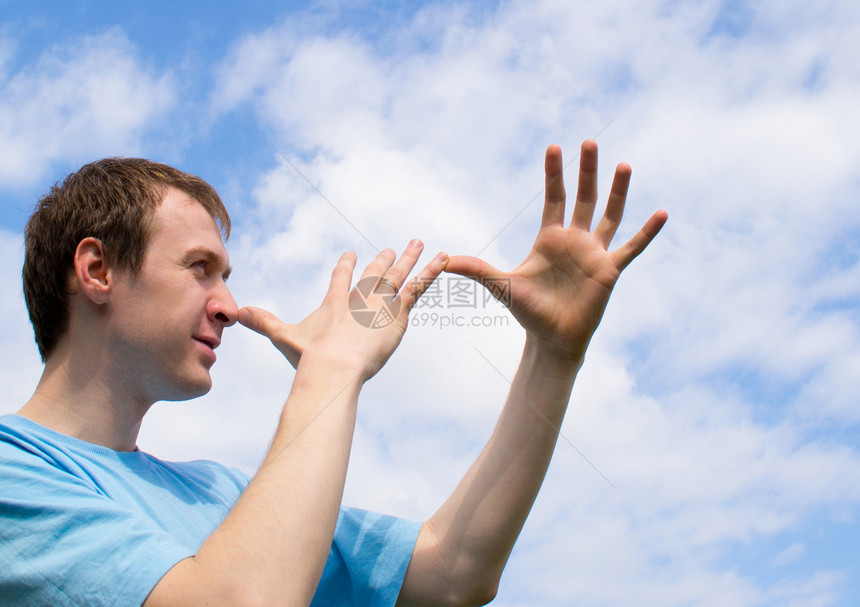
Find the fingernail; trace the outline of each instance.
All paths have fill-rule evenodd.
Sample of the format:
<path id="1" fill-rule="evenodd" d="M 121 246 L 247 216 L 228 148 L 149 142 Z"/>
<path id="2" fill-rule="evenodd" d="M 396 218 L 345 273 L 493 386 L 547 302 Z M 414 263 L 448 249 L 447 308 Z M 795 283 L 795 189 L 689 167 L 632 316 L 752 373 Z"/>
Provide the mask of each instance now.
<path id="1" fill-rule="evenodd" d="M 409 246 L 410 247 L 418 247 L 422 246 L 422 242 L 418 239 L 414 239 L 410 241 Z"/>
<path id="2" fill-rule="evenodd" d="M 440 262 L 446 262 L 449 258 L 449 257 L 446 252 L 441 252 L 436 256 L 436 260 Z"/>
<path id="3" fill-rule="evenodd" d="M 250 319 L 251 314 L 249 310 L 243 308 L 239 310 L 237 317 L 238 322 L 243 325 L 246 325 Z"/>

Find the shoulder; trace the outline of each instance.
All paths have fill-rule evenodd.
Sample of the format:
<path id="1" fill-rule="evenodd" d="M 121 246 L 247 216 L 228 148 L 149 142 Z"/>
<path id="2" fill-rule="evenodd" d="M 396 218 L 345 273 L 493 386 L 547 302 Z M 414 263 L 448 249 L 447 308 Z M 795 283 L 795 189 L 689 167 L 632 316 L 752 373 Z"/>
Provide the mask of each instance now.
<path id="1" fill-rule="evenodd" d="M 209 460 L 198 460 L 179 462 L 165 461 L 148 454 L 144 454 L 154 466 L 161 470 L 166 477 L 173 477 L 181 482 L 195 486 L 212 488 L 217 487 L 231 491 L 236 490 L 240 492 L 246 487 L 249 481 L 248 475 L 236 468 L 229 467 L 217 462 Z"/>
<path id="2" fill-rule="evenodd" d="M 41 431 L 39 426 L 26 418 L 16 415 L 2 415 L 0 419 L 0 466 L 9 469 L 14 468 L 22 472 L 42 467 L 56 467 L 62 458 L 53 436 Z"/>

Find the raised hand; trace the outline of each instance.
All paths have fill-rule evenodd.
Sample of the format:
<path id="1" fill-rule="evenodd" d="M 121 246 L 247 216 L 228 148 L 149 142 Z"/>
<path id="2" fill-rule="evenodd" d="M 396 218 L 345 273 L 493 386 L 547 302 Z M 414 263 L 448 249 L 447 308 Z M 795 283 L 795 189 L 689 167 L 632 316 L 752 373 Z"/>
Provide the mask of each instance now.
<path id="1" fill-rule="evenodd" d="M 545 165 L 546 179 L 545 202 L 541 225 L 534 245 L 524 261 L 511 272 L 502 272 L 479 258 L 467 256 L 452 256 L 444 270 L 482 281 L 493 278 L 495 295 L 501 300 L 507 302 L 513 315 L 540 347 L 558 356 L 579 362 L 601 319 L 613 288 L 622 270 L 645 249 L 667 220 L 666 211 L 657 211 L 627 243 L 613 251 L 607 250 L 622 219 L 631 173 L 630 166 L 623 162 L 617 166 L 605 212 L 593 232 L 591 226 L 597 200 L 597 143 L 589 140 L 582 144 L 577 195 L 570 225 L 565 227 L 565 190 L 563 182 L 561 149 L 552 145 L 547 149 Z"/>
<path id="2" fill-rule="evenodd" d="M 356 259 L 355 254 L 350 252 L 343 254 L 334 269 L 329 288 L 320 307 L 298 324 L 286 324 L 270 312 L 254 307 L 243 307 L 239 313 L 239 322 L 270 339 L 294 367 L 298 367 L 303 353 L 310 349 L 324 351 L 341 359 L 345 365 L 356 365 L 366 381 L 381 368 L 399 344 L 408 325 L 408 315 L 417 300 L 443 270 L 448 259 L 446 254 L 440 253 L 411 281 L 405 282 L 423 249 L 423 243 L 414 239 L 398 260 L 393 250 L 385 249 L 366 267 L 354 289 L 350 290 Z"/>

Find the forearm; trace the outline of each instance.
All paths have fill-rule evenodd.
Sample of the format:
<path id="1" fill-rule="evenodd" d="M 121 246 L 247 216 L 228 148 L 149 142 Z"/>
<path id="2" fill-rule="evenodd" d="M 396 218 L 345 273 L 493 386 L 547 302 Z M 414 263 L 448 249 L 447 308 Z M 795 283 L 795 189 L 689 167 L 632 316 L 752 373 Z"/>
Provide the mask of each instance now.
<path id="1" fill-rule="evenodd" d="M 356 402 L 361 384 L 359 373 L 334 360 L 307 353 L 300 364 L 271 447 L 260 469 L 221 526 L 203 543 L 195 556 L 177 565 L 176 585 L 169 604 L 177 606 L 176 596 L 188 596 L 189 604 L 224 604 L 309 605 L 319 580 L 330 548 L 342 495 L 355 421 Z"/>
<path id="2" fill-rule="evenodd" d="M 450 585 L 470 584 L 483 579 L 493 586 L 499 578 L 544 479 L 581 361 L 565 361 L 538 348 L 533 341 L 527 340 L 522 360 L 512 383 L 510 393 L 493 433 L 480 455 L 449 498 L 423 526 L 416 553 L 426 547 L 425 557 L 441 564 Z M 478 588 L 477 595 L 488 594 L 491 599 L 493 589 Z M 482 602 L 479 598 L 465 602 Z"/>
<path id="3" fill-rule="evenodd" d="M 466 554 L 480 561 L 490 560 L 501 571 L 539 490 L 550 461 L 569 399 L 574 379 L 580 365 L 544 353 L 527 340 L 522 360 L 513 381 L 507 401 L 491 437 L 480 455 L 449 499 L 432 519 L 434 528 L 448 530 L 447 543 L 460 543 Z"/>
<path id="4" fill-rule="evenodd" d="M 491 279 L 504 286 L 493 295 L 505 302 L 516 320 L 529 332 L 524 355 L 502 415 L 488 444 L 448 501 L 423 526 L 405 581 L 401 604 L 472 604 L 492 599 L 495 585 L 543 481 L 557 438 L 574 380 L 586 348 L 601 319 L 620 273 L 646 248 L 668 219 L 665 211 L 657 211 L 628 242 L 614 251 L 608 250 L 624 213 L 631 172 L 629 165 L 618 163 L 604 213 L 592 231 L 597 194 L 597 146 L 593 140 L 582 143 L 576 198 L 570 223 L 565 218 L 566 195 L 560 147 L 548 147 L 545 162 L 545 201 L 539 232 L 527 257 L 512 272 L 503 272 L 475 256 L 452 256 L 445 270 L 483 282 Z M 469 579 L 480 580 L 478 589 L 470 586 Z M 445 590 L 434 593 L 433 584 Z"/>

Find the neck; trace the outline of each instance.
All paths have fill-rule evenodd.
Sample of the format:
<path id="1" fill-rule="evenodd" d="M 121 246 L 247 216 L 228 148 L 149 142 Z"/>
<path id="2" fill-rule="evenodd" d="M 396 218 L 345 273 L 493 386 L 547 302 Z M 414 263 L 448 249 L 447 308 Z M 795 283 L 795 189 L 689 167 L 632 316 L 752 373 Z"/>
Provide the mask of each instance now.
<path id="1" fill-rule="evenodd" d="M 143 416 L 148 410 L 152 403 L 134 402 L 114 384 L 114 379 L 108 368 L 97 364 L 90 358 L 80 356 L 74 357 L 60 351 L 52 354 L 47 362 L 41 379 L 33 395 L 18 413 L 42 425 L 60 433 L 119 451 L 133 451 L 135 447 Z M 89 364 L 73 364 L 77 361 L 89 360 Z M 105 369 L 102 373 L 92 372 L 93 368 Z"/>

